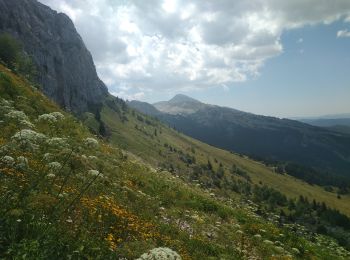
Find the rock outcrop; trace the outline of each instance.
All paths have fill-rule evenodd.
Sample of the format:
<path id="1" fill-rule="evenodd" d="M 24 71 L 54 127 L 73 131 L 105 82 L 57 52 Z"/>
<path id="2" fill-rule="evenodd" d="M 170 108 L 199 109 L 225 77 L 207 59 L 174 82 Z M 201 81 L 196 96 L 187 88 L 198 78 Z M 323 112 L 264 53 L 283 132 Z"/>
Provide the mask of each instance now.
<path id="1" fill-rule="evenodd" d="M 35 0 L 0 0 L 0 33 L 9 33 L 21 42 L 26 53 L 31 55 L 38 71 L 37 81 L 42 87 L 45 94 L 52 99 L 62 107 L 77 114 L 87 111 L 94 111 L 108 94 L 107 88 L 102 81 L 98 78 L 91 54 L 86 48 L 82 39 L 78 33 L 69 17 L 62 13 L 58 13 Z"/>

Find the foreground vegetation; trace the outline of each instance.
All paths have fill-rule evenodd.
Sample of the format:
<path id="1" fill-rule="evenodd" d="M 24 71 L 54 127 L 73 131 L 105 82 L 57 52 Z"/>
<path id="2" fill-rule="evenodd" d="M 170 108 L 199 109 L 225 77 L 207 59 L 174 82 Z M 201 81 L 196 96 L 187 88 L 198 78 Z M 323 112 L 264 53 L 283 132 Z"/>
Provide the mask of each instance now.
<path id="1" fill-rule="evenodd" d="M 170 248 L 178 253 L 184 259 L 305 259 L 344 259 L 350 254 L 334 240 L 321 234 L 316 235 L 303 226 L 295 224 L 279 223 L 280 217 L 263 209 L 265 199 L 249 200 L 249 194 L 240 190 L 228 189 L 227 184 L 237 183 L 237 187 L 242 187 L 253 179 L 241 164 L 230 161 L 237 166 L 229 172 L 222 156 L 222 162 L 207 157 L 201 147 L 193 145 L 188 152 L 181 144 L 188 144 L 187 137 L 177 135 L 182 141 L 174 148 L 172 140 L 176 132 L 158 124 L 157 132 L 152 128 L 152 137 L 142 138 L 150 129 L 142 127 L 150 120 L 132 112 L 124 112 L 124 124 L 113 129 L 107 121 L 104 131 L 109 132 L 110 141 L 116 143 L 117 138 L 111 131 L 123 131 L 121 127 L 133 121 L 140 125 L 131 130 L 143 133 L 138 135 L 139 141 L 156 140 L 157 136 L 165 136 L 167 144 L 161 142 L 161 149 L 145 146 L 138 156 L 116 146 L 112 146 L 95 136 L 74 117 L 62 111 L 26 81 L 11 73 L 7 68 L 0 66 L 1 129 L 0 138 L 0 243 L 0 258 L 21 259 L 58 259 L 74 258 L 113 259 L 118 258 L 134 259 L 151 249 L 161 247 Z M 139 156 L 143 153 L 149 155 L 150 164 L 145 164 Z M 159 167 L 154 167 L 155 161 L 150 157 L 166 159 L 159 160 Z M 123 108 L 120 116 L 114 122 L 123 120 Z M 123 143 L 120 147 L 127 148 L 128 143 Z M 120 142 L 125 142 L 125 138 L 119 138 Z"/>

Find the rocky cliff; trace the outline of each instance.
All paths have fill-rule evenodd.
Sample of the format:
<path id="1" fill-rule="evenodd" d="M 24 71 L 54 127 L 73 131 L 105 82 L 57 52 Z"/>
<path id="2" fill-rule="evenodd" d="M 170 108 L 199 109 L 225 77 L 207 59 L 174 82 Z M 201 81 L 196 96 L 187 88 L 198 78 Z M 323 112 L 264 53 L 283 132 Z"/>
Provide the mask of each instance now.
<path id="1" fill-rule="evenodd" d="M 69 17 L 62 13 L 59 13 L 40 3 L 35 0 L 0 0 L 0 33 L 9 33 L 19 40 L 23 45 L 25 52 L 32 56 L 38 71 L 37 81 L 42 87 L 45 94 L 65 109 L 70 110 L 78 114 L 82 112 L 95 110 L 98 105 L 103 101 L 104 97 L 108 95 L 107 89 L 103 82 L 98 78 L 91 54 L 87 49 Z"/>

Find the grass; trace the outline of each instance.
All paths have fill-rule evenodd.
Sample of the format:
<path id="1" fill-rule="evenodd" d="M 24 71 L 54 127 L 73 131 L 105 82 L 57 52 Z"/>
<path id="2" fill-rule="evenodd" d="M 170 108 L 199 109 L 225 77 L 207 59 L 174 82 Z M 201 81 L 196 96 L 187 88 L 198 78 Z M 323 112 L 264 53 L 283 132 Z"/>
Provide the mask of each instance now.
<path id="1" fill-rule="evenodd" d="M 102 116 L 112 134 L 109 143 L 95 136 L 75 117 L 61 110 L 27 82 L 0 65 L 0 99 L 2 103 L 0 117 L 1 128 L 0 141 L 0 258 L 11 259 L 112 259 L 119 258 L 134 259 L 154 247 L 168 247 L 176 251 L 185 259 L 341 259 L 346 253 L 328 237 L 320 236 L 315 237 L 332 246 L 326 249 L 320 242 L 312 242 L 307 239 L 308 234 L 300 236 L 301 229 L 293 226 L 296 230 L 281 227 L 255 214 L 250 204 L 243 201 L 241 195 L 229 191 L 223 192 L 228 197 L 222 197 L 219 189 L 205 187 L 191 178 L 192 168 L 210 160 L 216 170 L 222 162 L 228 178 L 228 169 L 233 162 L 245 169 L 258 166 L 254 162 L 204 144 L 184 136 L 152 119 L 137 114 L 133 115 L 132 110 L 115 112 L 106 106 L 102 112 Z M 34 132 L 46 135 L 46 141 L 34 140 L 29 150 L 26 143 L 17 143 L 14 135 L 25 128 L 22 124 L 20 111 L 25 115 Z M 40 114 L 52 115 L 53 111 L 61 113 L 64 117 L 53 122 L 40 120 Z M 196 163 L 188 163 L 180 158 L 184 153 L 195 157 Z M 159 164 L 174 164 L 172 173 Z M 90 115 L 87 123 L 97 129 L 97 124 Z M 9 111 L 16 111 L 17 118 L 9 116 Z M 267 168 L 259 165 L 261 170 Z M 142 116 L 142 121 L 136 115 Z M 205 176 L 209 181 L 211 176 Z"/>
<path id="2" fill-rule="evenodd" d="M 233 164 L 247 172 L 251 179 L 253 184 L 264 184 L 277 190 L 284 194 L 290 198 L 297 198 L 301 195 L 310 199 L 314 199 L 319 202 L 324 202 L 331 208 L 336 209 L 350 217 L 350 195 L 343 195 L 339 200 L 336 193 L 328 192 L 321 187 L 316 185 L 311 185 L 292 176 L 285 174 L 276 174 L 273 169 L 261 163 L 239 155 L 217 148 L 211 146 L 184 135 L 145 115 L 141 115 L 155 125 L 150 125 L 137 119 L 135 116 L 132 116 L 132 110 L 127 111 L 128 121 L 123 123 L 117 114 L 110 108 L 104 107 L 102 114 L 104 120 L 112 131 L 110 142 L 119 146 L 127 149 L 144 160 L 149 163 L 154 167 L 158 167 L 160 163 L 171 163 L 177 168 L 179 175 L 190 174 L 191 168 L 180 160 L 177 153 L 171 152 L 164 148 L 165 143 L 177 149 L 193 155 L 196 159 L 197 164 L 206 164 L 209 158 L 215 168 L 219 167 L 220 162 L 228 173 Z M 157 136 L 154 136 L 154 129 L 158 130 Z M 136 124 L 142 131 L 135 129 Z M 219 163 L 214 163 L 216 159 Z M 161 151 L 161 156 L 158 152 Z"/>

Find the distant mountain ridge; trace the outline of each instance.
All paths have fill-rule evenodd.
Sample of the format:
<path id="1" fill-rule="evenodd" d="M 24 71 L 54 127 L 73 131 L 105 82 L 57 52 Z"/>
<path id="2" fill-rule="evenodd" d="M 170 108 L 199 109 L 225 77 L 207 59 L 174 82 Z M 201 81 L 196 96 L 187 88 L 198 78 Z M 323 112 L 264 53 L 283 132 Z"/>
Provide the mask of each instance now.
<path id="1" fill-rule="evenodd" d="M 289 161 L 298 163 L 326 171 L 340 173 L 346 175 L 350 174 L 350 135 L 306 124 L 298 121 L 257 115 L 230 108 L 204 104 L 204 103 L 182 95 L 168 101 L 158 102 L 153 105 L 156 110 L 150 111 L 143 110 L 143 107 L 134 105 L 139 101 L 134 101 L 128 104 L 146 114 L 155 116 L 184 133 L 190 136 L 212 145 L 225 149 L 249 155 L 273 160 L 284 161 Z"/>
<path id="2" fill-rule="evenodd" d="M 201 109 L 205 108 L 207 105 L 200 102 L 192 98 L 182 94 L 177 94 L 179 95 L 174 96 L 171 100 L 154 103 L 153 106 L 159 111 L 163 113 L 166 113 L 175 115 L 180 114 L 184 114 L 184 115 L 193 113 L 198 111 Z"/>
<path id="3" fill-rule="evenodd" d="M 38 71 L 38 76 L 36 80 L 43 88 L 43 92 L 62 107 L 73 112 L 78 114 L 90 110 L 95 110 L 101 103 L 108 94 L 107 88 L 102 81 L 98 78 L 92 57 L 68 16 L 62 13 L 58 13 L 35 0 L 0 0 L 0 33 L 8 33 L 19 40 L 23 45 L 26 52 L 32 57 Z"/>

